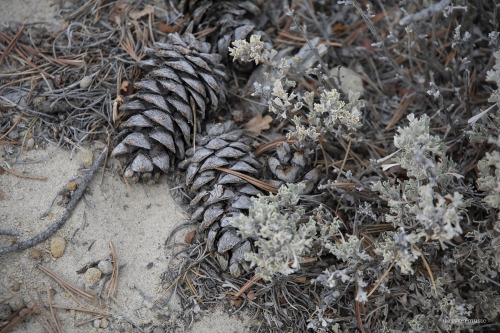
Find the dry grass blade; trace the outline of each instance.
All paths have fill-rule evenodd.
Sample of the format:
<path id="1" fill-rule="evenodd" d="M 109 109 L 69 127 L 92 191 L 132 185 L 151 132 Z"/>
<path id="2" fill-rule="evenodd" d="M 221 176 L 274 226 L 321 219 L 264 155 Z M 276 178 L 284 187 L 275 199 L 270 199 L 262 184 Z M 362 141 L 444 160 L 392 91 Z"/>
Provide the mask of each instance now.
<path id="1" fill-rule="evenodd" d="M 117 292 L 117 288 L 119 271 L 119 265 L 117 257 L 113 246 L 111 241 L 109 245 L 111 251 L 113 262 L 113 269 L 112 274 L 109 285 L 108 284 L 107 290 L 106 297 L 110 299 L 110 296 L 116 297 Z"/>
<path id="2" fill-rule="evenodd" d="M 249 182 L 255 186 L 260 188 L 271 193 L 276 194 L 278 193 L 278 188 L 272 186 L 266 183 L 256 179 L 250 176 L 225 168 L 222 168 L 218 167 L 214 169 L 231 174 L 245 180 Z"/>

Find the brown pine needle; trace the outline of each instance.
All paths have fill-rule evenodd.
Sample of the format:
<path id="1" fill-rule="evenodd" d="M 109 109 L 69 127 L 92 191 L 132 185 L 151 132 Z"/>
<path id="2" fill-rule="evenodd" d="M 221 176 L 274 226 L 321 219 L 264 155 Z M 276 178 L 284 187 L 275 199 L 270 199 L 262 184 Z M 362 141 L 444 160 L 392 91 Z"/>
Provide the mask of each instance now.
<path id="1" fill-rule="evenodd" d="M 430 277 L 433 287 L 434 290 L 437 298 L 438 294 L 434 279 L 431 269 L 426 260 L 422 252 L 417 246 L 416 244 L 413 244 L 414 248 L 419 252 L 426 268 Z"/>
<path id="2" fill-rule="evenodd" d="M 220 168 L 218 167 L 214 169 L 231 174 L 245 180 L 258 187 L 266 191 L 276 194 L 278 193 L 278 188 L 272 186 L 264 182 L 252 177 L 239 172 L 234 171 L 226 168 Z"/>
<path id="3" fill-rule="evenodd" d="M 101 315 L 99 316 L 107 317 L 111 316 L 111 314 L 104 312 L 91 310 L 84 308 L 74 307 L 70 307 L 58 305 L 53 305 L 54 308 L 56 308 L 68 310 L 73 310 L 90 314 Z"/>
<path id="4" fill-rule="evenodd" d="M 47 281 L 46 285 L 48 298 L 50 311 L 52 319 L 54 322 L 56 327 L 56 331 L 59 333 L 61 333 L 63 332 L 61 327 L 57 316 L 54 308 L 53 299 L 53 294 L 52 289 L 49 283 Z"/>
<path id="5" fill-rule="evenodd" d="M 47 275 L 55 280 L 62 287 L 67 291 L 70 295 L 80 306 L 84 307 L 84 305 L 81 301 L 77 299 L 73 292 L 77 294 L 85 299 L 93 305 L 99 306 L 97 300 L 97 296 L 82 289 L 70 282 L 64 279 L 49 269 L 39 264 L 38 267 L 41 270 Z"/>
<path id="6" fill-rule="evenodd" d="M 179 275 L 166 290 L 153 304 L 153 306 L 157 304 L 156 303 L 166 295 L 175 284 L 179 281 L 182 276 L 183 275 Z"/>
<path id="7" fill-rule="evenodd" d="M 114 263 L 113 266 L 113 270 L 110 282 L 107 288 L 107 292 L 106 297 L 110 299 L 110 296 L 116 297 L 117 291 L 117 287 L 119 271 L 119 266 L 117 257 L 113 246 L 111 241 L 109 245 L 111 250 L 112 258 Z"/>
<path id="8" fill-rule="evenodd" d="M 21 35 L 25 27 L 24 25 L 23 25 L 18 32 L 14 37 L 9 43 L 9 44 L 5 50 L 0 56 L 0 65 L 1 65 L 4 59 L 8 54 L 10 51 L 14 46 Z"/>
<path id="9" fill-rule="evenodd" d="M 295 143 L 296 139 L 292 137 L 293 138 L 288 139 L 287 137 L 282 137 L 268 142 L 259 147 L 253 154 L 257 157 L 261 155 L 261 154 L 271 149 L 284 142 L 291 143 Z"/>
<path id="10" fill-rule="evenodd" d="M 352 141 L 353 140 L 349 140 L 349 141 L 345 156 L 340 169 L 343 170 L 347 159 L 349 154 Z M 337 182 L 342 174 L 339 172 L 337 178 Z M 325 159 L 326 161 L 326 158 Z"/>
<path id="11" fill-rule="evenodd" d="M 239 297 L 252 286 L 261 279 L 261 277 L 257 275 L 255 275 L 249 280 L 251 281 L 246 282 L 235 295 L 235 297 Z"/>
<path id="12" fill-rule="evenodd" d="M 1 167 L 0 165 L 0 171 L 5 171 L 15 176 L 20 178 L 27 179 L 37 180 L 46 181 L 47 179 L 47 177 L 35 176 L 26 175 L 15 171 L 6 167 Z"/>
<path id="13" fill-rule="evenodd" d="M 395 263 L 397 259 L 399 256 L 399 251 L 393 261 L 389 267 L 370 292 L 367 296 L 368 297 L 370 297 L 372 294 L 378 287 L 388 274 Z"/>

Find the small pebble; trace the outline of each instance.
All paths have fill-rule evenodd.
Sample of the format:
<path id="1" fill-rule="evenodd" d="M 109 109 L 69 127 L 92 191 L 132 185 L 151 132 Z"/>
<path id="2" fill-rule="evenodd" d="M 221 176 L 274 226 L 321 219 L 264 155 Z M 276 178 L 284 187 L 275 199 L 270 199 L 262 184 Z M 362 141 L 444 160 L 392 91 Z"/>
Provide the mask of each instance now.
<path id="1" fill-rule="evenodd" d="M 73 192 L 77 189 L 79 184 L 77 182 L 73 181 L 66 183 L 65 189 L 66 189 Z"/>
<path id="2" fill-rule="evenodd" d="M 7 134 L 8 138 L 13 139 L 14 139 L 14 140 L 19 138 L 20 136 L 18 131 L 16 130 L 11 131 L 8 135 Z"/>
<path id="3" fill-rule="evenodd" d="M 80 88 L 84 89 L 89 87 L 92 82 L 92 77 L 90 76 L 84 76 L 80 82 Z"/>
<path id="4" fill-rule="evenodd" d="M 20 289 L 20 283 L 16 281 L 15 281 L 12 286 L 11 290 L 15 292 L 18 292 Z"/>
<path id="5" fill-rule="evenodd" d="M 30 150 L 34 147 L 35 143 L 35 140 L 32 138 L 31 138 L 27 140 L 26 147 L 25 145 L 26 150 Z"/>
<path id="6" fill-rule="evenodd" d="M 66 245 L 66 240 L 62 237 L 54 237 L 51 241 L 51 245 L 50 249 L 51 253 L 54 258 L 59 258 L 63 255 Z"/>
<path id="7" fill-rule="evenodd" d="M 35 250 L 37 249 L 30 251 L 29 258 L 31 259 L 35 259 L 37 260 L 42 258 L 42 251 L 40 250 Z"/>
<path id="8" fill-rule="evenodd" d="M 99 328 L 101 324 L 101 320 L 97 319 L 93 321 L 93 325 L 95 328 Z"/>
<path id="9" fill-rule="evenodd" d="M 12 312 L 12 311 L 9 305 L 7 304 L 0 304 L 0 321 L 3 321 L 7 320 L 10 316 Z"/>
<path id="10" fill-rule="evenodd" d="M 165 333 L 165 330 L 164 329 L 160 327 L 156 327 L 155 329 L 154 327 L 153 333 Z"/>
<path id="11" fill-rule="evenodd" d="M 24 304 L 21 298 L 20 297 L 16 297 L 12 299 L 8 302 L 9 307 L 10 306 L 11 311 L 16 311 L 20 309 L 23 305 Z"/>
<path id="12" fill-rule="evenodd" d="M 107 319 L 105 318 L 104 318 L 101 320 L 100 327 L 105 329 L 106 328 L 107 328 L 109 324 Z"/>
<path id="13" fill-rule="evenodd" d="M 113 270 L 113 264 L 108 260 L 103 260 L 99 262 L 98 267 L 101 272 L 105 275 L 109 275 L 112 274 Z"/>
<path id="14" fill-rule="evenodd" d="M 98 282 L 101 277 L 102 274 L 100 270 L 94 267 L 92 267 L 87 270 L 84 275 L 84 280 L 86 283 L 91 285 L 97 282 Z"/>

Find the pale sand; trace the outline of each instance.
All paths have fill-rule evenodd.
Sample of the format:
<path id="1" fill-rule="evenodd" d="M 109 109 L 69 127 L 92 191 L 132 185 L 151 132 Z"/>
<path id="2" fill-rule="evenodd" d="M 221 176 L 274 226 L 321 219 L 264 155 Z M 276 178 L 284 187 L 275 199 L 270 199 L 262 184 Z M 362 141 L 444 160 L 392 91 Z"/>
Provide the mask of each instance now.
<path id="1" fill-rule="evenodd" d="M 50 239 L 32 248 L 42 250 L 43 256 L 42 260 L 29 259 L 30 250 L 7 254 L 0 257 L 0 300 L 15 293 L 17 299 L 22 298 L 28 301 L 28 293 L 35 294 L 36 290 L 45 292 L 45 284 L 49 281 L 56 290 L 55 303 L 60 305 L 77 306 L 75 302 L 64 294 L 63 289 L 36 268 L 38 262 L 79 286 L 84 286 L 83 276 L 75 272 L 87 263 L 109 257 L 109 242 L 113 243 L 119 262 L 128 264 L 120 272 L 117 297 L 118 303 L 104 310 L 112 314 L 115 321 L 110 326 L 116 327 L 124 316 L 137 324 L 144 325 L 162 324 L 151 309 L 152 303 L 141 296 L 139 289 L 154 302 L 163 293 L 159 283 L 161 273 L 166 269 L 167 261 L 173 250 L 165 248 L 164 244 L 170 230 L 175 226 L 183 222 L 183 215 L 175 206 L 164 177 L 158 185 L 131 184 L 132 195 L 128 194 L 126 185 L 122 178 L 112 171 L 106 172 L 101 185 L 101 169 L 94 177 L 85 196 L 77 206 L 68 222 L 54 235 L 64 237 L 68 242 L 63 256 L 55 260 L 50 253 Z M 4 194 L 4 199 L 0 201 L 0 228 L 13 229 L 23 232 L 22 240 L 32 237 L 57 220 L 65 208 L 55 204 L 52 211 L 55 215 L 41 220 L 40 215 L 45 212 L 60 189 L 69 181 L 78 175 L 85 175 L 78 170 L 89 165 L 92 155 L 91 150 L 70 152 L 60 149 L 52 157 L 41 163 L 12 165 L 12 169 L 27 175 L 48 177 L 46 181 L 23 179 L 7 173 L 0 176 L 0 188 Z M 249 318 L 244 316 L 244 321 L 219 311 L 208 315 L 192 327 L 192 332 L 248 332 Z M 76 329 L 75 324 L 93 317 L 78 313 L 73 317 L 69 311 L 59 309 L 58 314 L 65 332 L 87 332 L 95 330 L 90 323 Z M 17 327 L 13 332 L 43 332 L 42 327 L 32 318 Z M 22 154 L 19 160 L 35 160 L 47 156 L 53 147 L 49 149 L 34 149 Z M 185 235 L 190 230 L 182 229 L 172 241 L 182 243 Z M 1 236 L 0 246 L 8 245 L 12 237 Z M 12 292 L 12 285 L 18 281 L 21 286 L 20 292 Z M 180 307 L 174 301 L 168 308 L 176 310 Z M 5 165 L 5 157 L 0 157 L 0 165 Z M 97 157 L 99 149 L 94 147 L 93 155 Z"/>

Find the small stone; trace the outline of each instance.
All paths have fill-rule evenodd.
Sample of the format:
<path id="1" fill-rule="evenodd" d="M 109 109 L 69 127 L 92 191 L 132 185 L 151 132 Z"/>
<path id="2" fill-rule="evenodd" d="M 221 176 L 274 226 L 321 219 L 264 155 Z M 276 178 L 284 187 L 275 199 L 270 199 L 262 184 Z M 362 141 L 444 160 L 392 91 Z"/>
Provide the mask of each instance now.
<path id="1" fill-rule="evenodd" d="M 113 270 L 113 264 L 108 260 L 101 260 L 98 265 L 99 270 L 105 275 L 109 275 L 112 274 Z"/>
<path id="2" fill-rule="evenodd" d="M 330 76 L 336 83 L 341 85 L 341 89 L 347 94 L 350 92 L 356 93 L 357 92 L 363 95 L 364 91 L 363 83 L 362 79 L 360 75 L 354 71 L 346 67 L 340 67 L 340 74 L 338 68 L 333 68 L 330 72 Z M 340 84 L 338 79 L 340 76 Z"/>
<path id="3" fill-rule="evenodd" d="M 18 292 L 20 290 L 20 286 L 21 286 L 19 282 L 15 281 L 12 286 L 11 290 L 14 292 Z"/>
<path id="4" fill-rule="evenodd" d="M 40 250 L 35 250 L 37 249 L 30 251 L 29 257 L 30 259 L 34 259 L 37 260 L 42 258 L 42 251 Z"/>
<path id="5" fill-rule="evenodd" d="M 99 328 L 101 324 L 101 320 L 97 319 L 93 321 L 93 325 L 95 328 Z"/>
<path id="6" fill-rule="evenodd" d="M 21 298 L 20 297 L 16 297 L 14 298 L 8 302 L 8 306 L 9 305 L 11 310 L 15 312 L 16 311 L 20 309 L 23 305 L 24 304 Z"/>
<path id="7" fill-rule="evenodd" d="M 14 130 L 10 132 L 7 136 L 8 138 L 13 139 L 15 140 L 19 138 L 20 136 L 19 132 L 16 130 Z"/>
<path id="8" fill-rule="evenodd" d="M 153 333 L 165 333 L 165 330 L 163 328 L 159 327 L 155 327 L 153 331 Z"/>
<path id="9" fill-rule="evenodd" d="M 7 320 L 10 316 L 12 312 L 11 307 L 7 304 L 0 304 L 0 321 L 4 321 Z"/>
<path id="10" fill-rule="evenodd" d="M 98 282 L 101 277 L 102 274 L 100 270 L 94 267 L 92 267 L 87 270 L 84 275 L 84 280 L 86 283 L 91 285 L 97 282 Z"/>
<path id="11" fill-rule="evenodd" d="M 25 145 L 26 150 L 30 150 L 34 147 L 35 143 L 35 140 L 32 138 L 31 138 L 27 140 L 26 147 Z"/>
<path id="12" fill-rule="evenodd" d="M 100 326 L 100 328 L 104 328 L 104 329 L 108 327 L 109 324 L 107 319 L 105 318 L 104 317 L 101 321 Z"/>
<path id="13" fill-rule="evenodd" d="M 65 189 L 73 192 L 77 189 L 79 184 L 78 183 L 74 181 L 71 181 L 66 184 Z"/>
<path id="14" fill-rule="evenodd" d="M 84 76 L 80 82 L 80 88 L 84 89 L 89 87 L 92 82 L 92 77 L 90 76 Z"/>
<path id="15" fill-rule="evenodd" d="M 59 258 L 63 255 L 65 248 L 66 244 L 66 240 L 62 237 L 54 237 L 51 241 L 51 245 L 50 249 L 51 253 L 54 258 Z"/>

